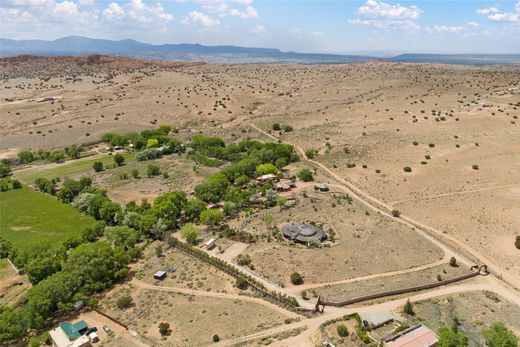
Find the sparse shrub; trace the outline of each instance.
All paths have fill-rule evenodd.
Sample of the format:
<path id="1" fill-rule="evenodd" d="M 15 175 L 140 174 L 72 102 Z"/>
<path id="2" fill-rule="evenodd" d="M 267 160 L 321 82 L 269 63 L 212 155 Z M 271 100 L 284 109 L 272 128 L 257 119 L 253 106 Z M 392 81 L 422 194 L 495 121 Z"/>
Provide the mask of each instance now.
<path id="1" fill-rule="evenodd" d="M 317 152 L 315 149 L 308 149 L 305 151 L 305 155 L 310 159 L 312 159 L 316 156 Z"/>
<path id="2" fill-rule="evenodd" d="M 393 211 L 392 209 L 392 216 L 395 217 L 400 217 L 401 213 L 399 210 L 394 209 Z"/>
<path id="3" fill-rule="evenodd" d="M 414 316 L 415 314 L 414 310 L 413 309 L 413 305 L 408 299 L 403 308 L 403 312 L 406 314 Z"/>
<path id="4" fill-rule="evenodd" d="M 280 131 L 281 129 L 281 127 L 279 123 L 275 123 L 272 125 L 272 129 L 276 131 Z"/>
<path id="5" fill-rule="evenodd" d="M 241 278 L 237 278 L 236 281 L 236 287 L 242 290 L 246 290 L 247 289 L 249 285 L 247 281 L 245 279 Z"/>
<path id="6" fill-rule="evenodd" d="M 450 266 L 453 267 L 458 267 L 457 261 L 455 257 L 451 257 L 449 263 Z"/>
<path id="7" fill-rule="evenodd" d="M 515 247 L 520 250 L 520 236 L 516 236 Z"/>
<path id="8" fill-rule="evenodd" d="M 157 165 L 153 164 L 149 164 L 147 168 L 147 176 L 149 177 L 156 176 L 160 174 L 160 167 Z"/>
<path id="9" fill-rule="evenodd" d="M 292 284 L 297 285 L 303 284 L 303 279 L 301 275 L 299 273 L 295 272 L 291 274 L 290 279 Z"/>
<path id="10" fill-rule="evenodd" d="M 164 322 L 160 322 L 158 328 L 159 326 L 159 331 L 162 336 L 167 335 L 170 331 L 170 327 L 169 323 Z"/>
<path id="11" fill-rule="evenodd" d="M 215 342 L 215 343 L 220 341 L 220 339 L 219 335 L 215 334 L 212 338 L 213 342 Z"/>
<path id="12" fill-rule="evenodd" d="M 132 297 L 130 295 L 126 294 L 117 299 L 116 304 L 119 309 L 125 309 L 130 307 L 133 303 Z"/>
<path id="13" fill-rule="evenodd" d="M 336 330 L 339 336 L 341 337 L 345 337 L 349 336 L 349 332 L 347 328 L 344 324 L 339 324 L 336 328 Z"/>
<path id="14" fill-rule="evenodd" d="M 406 173 L 412 172 L 412 171 L 411 167 L 407 166 L 403 168 L 404 172 L 408 172 Z"/>
<path id="15" fill-rule="evenodd" d="M 133 178 L 137 178 L 139 177 L 139 173 L 138 169 L 133 169 L 131 172 L 131 174 Z"/>
<path id="16" fill-rule="evenodd" d="M 475 164 L 473 164 L 472 167 L 472 169 L 477 170 L 479 170 L 479 166 Z"/>
<path id="17" fill-rule="evenodd" d="M 236 259 L 238 265 L 243 266 L 248 266 L 251 264 L 252 260 L 251 256 L 248 254 L 240 254 L 239 256 L 238 254 L 237 261 Z"/>
<path id="18" fill-rule="evenodd" d="M 313 174 L 312 173 L 309 169 L 305 168 L 303 169 L 301 169 L 298 173 L 298 178 L 303 181 L 305 182 L 309 182 L 314 180 Z"/>

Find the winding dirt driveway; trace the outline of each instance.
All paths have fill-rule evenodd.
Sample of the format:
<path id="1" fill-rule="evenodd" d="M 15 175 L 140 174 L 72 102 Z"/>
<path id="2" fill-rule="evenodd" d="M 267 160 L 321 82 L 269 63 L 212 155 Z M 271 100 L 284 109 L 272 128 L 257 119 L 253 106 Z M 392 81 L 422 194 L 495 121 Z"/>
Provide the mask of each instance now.
<path id="1" fill-rule="evenodd" d="M 451 249 L 450 247 L 456 246 L 456 251 L 452 250 L 457 256 L 458 260 L 467 265 L 476 263 L 469 260 L 466 254 L 472 256 L 479 262 L 487 264 L 489 271 L 505 282 L 513 287 L 516 291 L 520 290 L 520 279 L 468 245 L 453 236 L 446 234 L 439 230 L 426 225 L 404 215 L 397 218 L 391 215 L 392 208 L 393 207 L 371 196 L 358 188 L 335 173 L 329 168 L 323 164 L 307 157 L 303 148 L 297 145 L 291 144 L 300 154 L 304 160 L 317 166 L 341 184 L 339 187 L 367 207 L 386 216 L 415 229 L 423 236 L 440 247 L 445 251 Z M 249 123 L 251 127 L 264 135 L 278 142 L 278 138 L 257 127 L 254 123 Z"/>

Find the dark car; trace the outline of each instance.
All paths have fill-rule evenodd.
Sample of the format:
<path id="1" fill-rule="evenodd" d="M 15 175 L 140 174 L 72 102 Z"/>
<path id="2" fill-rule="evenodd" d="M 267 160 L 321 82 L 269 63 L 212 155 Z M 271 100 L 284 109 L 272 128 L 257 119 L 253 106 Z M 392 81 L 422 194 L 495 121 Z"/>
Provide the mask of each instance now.
<path id="1" fill-rule="evenodd" d="M 97 327 L 90 327 L 87 331 L 86 329 L 85 335 L 88 335 L 93 332 L 97 332 Z"/>

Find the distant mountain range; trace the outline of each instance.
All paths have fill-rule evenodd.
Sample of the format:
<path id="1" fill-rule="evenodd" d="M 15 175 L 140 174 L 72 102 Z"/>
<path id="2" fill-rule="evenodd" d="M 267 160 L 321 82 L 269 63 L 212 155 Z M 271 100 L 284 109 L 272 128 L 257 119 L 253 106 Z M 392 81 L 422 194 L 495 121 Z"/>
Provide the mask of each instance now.
<path id="1" fill-rule="evenodd" d="M 22 54 L 45 55 L 67 55 L 104 54 L 119 55 L 149 59 L 193 61 L 200 61 L 212 63 L 268 63 L 337 64 L 376 60 L 384 60 L 398 62 L 427 62 L 457 64 L 474 64 L 478 65 L 495 64 L 520 64 L 520 54 L 510 54 L 506 55 L 490 54 L 405 54 L 383 59 L 367 55 L 328 54 L 310 53 L 284 52 L 278 49 L 232 46 L 206 46 L 198 44 L 172 44 L 154 45 L 129 39 L 117 41 L 100 39 L 95 39 L 79 36 L 69 36 L 51 41 L 39 40 L 17 40 L 0 38 L 0 56 L 10 56 Z"/>

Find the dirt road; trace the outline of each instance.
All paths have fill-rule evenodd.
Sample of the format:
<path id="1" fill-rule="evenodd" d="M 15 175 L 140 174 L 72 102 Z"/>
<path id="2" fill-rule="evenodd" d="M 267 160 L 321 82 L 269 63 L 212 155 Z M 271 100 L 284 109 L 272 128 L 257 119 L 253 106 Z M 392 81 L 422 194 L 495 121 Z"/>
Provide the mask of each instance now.
<path id="1" fill-rule="evenodd" d="M 185 288 L 162 286 L 155 285 L 146 283 L 134 278 L 129 283 L 137 287 L 152 290 L 172 292 L 180 293 L 190 295 L 211 297 L 216 298 L 238 300 L 251 302 L 262 305 L 267 307 L 291 318 L 295 318 L 300 317 L 300 315 L 282 308 L 281 307 L 264 300 L 258 298 L 252 297 L 245 295 L 238 295 L 206 291 L 194 290 Z"/>

